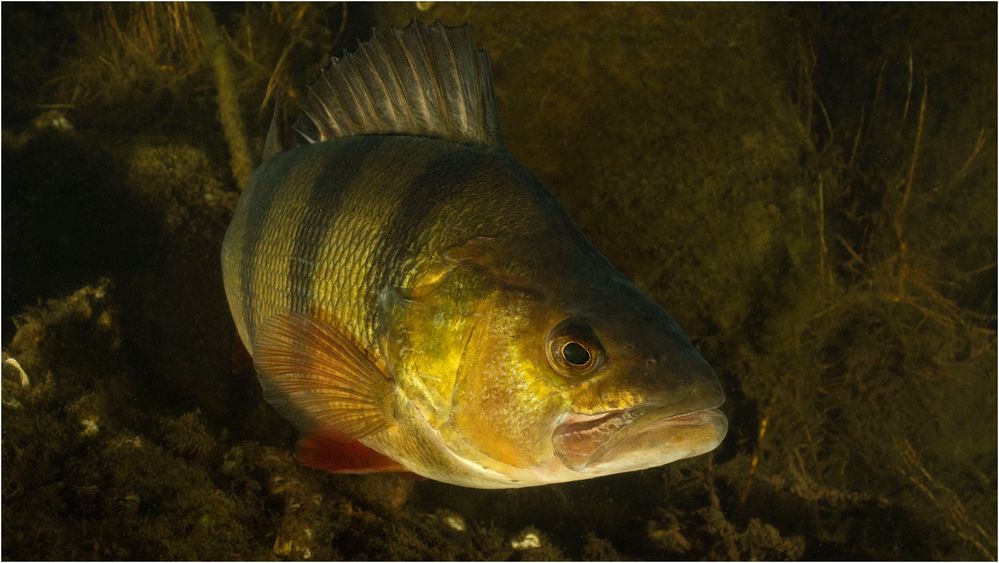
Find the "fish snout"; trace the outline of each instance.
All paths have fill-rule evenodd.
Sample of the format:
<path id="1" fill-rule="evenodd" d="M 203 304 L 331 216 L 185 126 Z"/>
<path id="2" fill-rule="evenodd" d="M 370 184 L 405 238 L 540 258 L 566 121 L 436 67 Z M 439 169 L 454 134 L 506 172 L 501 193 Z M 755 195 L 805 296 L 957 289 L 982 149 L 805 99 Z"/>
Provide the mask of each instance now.
<path id="1" fill-rule="evenodd" d="M 717 374 L 692 346 L 687 345 L 680 349 L 647 356 L 640 362 L 642 375 L 638 384 L 645 398 L 646 405 L 650 407 L 662 407 L 673 405 L 678 408 L 677 414 L 719 407 L 725 402 L 725 396 Z"/>

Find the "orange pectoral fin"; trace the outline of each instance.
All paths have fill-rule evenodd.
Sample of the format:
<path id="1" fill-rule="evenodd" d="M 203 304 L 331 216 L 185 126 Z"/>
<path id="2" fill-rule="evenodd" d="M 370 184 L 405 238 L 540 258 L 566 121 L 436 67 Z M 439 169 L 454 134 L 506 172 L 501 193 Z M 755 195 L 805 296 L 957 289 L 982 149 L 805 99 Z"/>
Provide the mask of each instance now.
<path id="1" fill-rule="evenodd" d="M 274 315 L 262 324 L 255 343 L 255 364 L 265 399 L 280 413 L 291 421 L 302 434 L 297 447 L 297 457 L 305 465 L 337 473 L 357 474 L 407 471 L 398 462 L 364 445 L 359 439 L 391 426 L 389 402 L 395 385 L 345 333 L 326 323 L 307 314 Z"/>
<path id="2" fill-rule="evenodd" d="M 360 474 L 394 472 L 406 472 L 406 468 L 394 460 L 366 446 L 359 441 L 346 439 L 340 435 L 319 432 L 302 435 L 297 445 L 296 456 L 304 465 L 325 470 L 333 473 L 352 474 Z"/>
<path id="3" fill-rule="evenodd" d="M 288 314 L 272 316 L 262 324 L 256 336 L 254 359 L 265 400 L 304 434 L 322 433 L 344 437 L 342 441 L 348 443 L 388 427 L 392 423 L 390 414 L 394 384 L 345 333 L 322 321 L 306 315 Z"/>

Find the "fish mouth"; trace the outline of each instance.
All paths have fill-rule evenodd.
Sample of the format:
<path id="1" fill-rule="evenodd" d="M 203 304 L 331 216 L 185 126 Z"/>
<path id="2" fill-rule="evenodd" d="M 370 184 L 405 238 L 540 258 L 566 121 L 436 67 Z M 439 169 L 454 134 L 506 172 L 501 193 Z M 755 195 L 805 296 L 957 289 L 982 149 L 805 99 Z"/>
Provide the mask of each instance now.
<path id="1" fill-rule="evenodd" d="M 595 414 L 568 413 L 556 428 L 551 439 L 555 454 L 567 467 L 575 471 L 599 470 L 603 466 L 611 473 L 657 466 L 709 451 L 718 445 L 727 431 L 727 419 L 718 409 L 719 404 L 706 408 L 678 412 L 676 405 L 656 408 L 642 407 L 609 411 Z"/>

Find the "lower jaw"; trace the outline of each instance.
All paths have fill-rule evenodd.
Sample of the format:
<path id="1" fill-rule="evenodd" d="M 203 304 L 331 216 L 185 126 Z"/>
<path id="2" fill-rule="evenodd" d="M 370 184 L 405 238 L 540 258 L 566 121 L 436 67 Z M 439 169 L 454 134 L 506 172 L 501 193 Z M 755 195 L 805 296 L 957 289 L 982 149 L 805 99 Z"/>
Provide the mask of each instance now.
<path id="1" fill-rule="evenodd" d="M 589 473 L 607 474 L 653 467 L 711 451 L 720 443 L 727 430 L 727 419 L 716 409 L 705 409 L 684 414 L 658 418 L 653 414 L 625 423 L 605 439 L 573 445 L 564 434 L 560 443 L 559 436 L 553 437 L 556 454 L 571 470 Z M 625 420 L 622 414 L 608 420 L 608 427 Z"/>

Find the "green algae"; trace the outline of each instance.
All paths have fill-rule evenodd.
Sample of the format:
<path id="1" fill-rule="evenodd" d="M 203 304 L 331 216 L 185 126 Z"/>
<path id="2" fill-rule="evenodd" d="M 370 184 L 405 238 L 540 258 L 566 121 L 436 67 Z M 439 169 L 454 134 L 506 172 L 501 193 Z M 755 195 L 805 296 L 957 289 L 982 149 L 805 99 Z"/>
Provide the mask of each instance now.
<path id="1" fill-rule="evenodd" d="M 232 374 L 233 331 L 221 288 L 218 247 L 238 191 L 227 163 L 230 150 L 216 117 L 214 80 L 197 31 L 177 6 L 4 6 L 5 60 L 4 181 L 4 359 L 15 358 L 29 379 L 5 365 L 3 385 L 3 549 L 12 559 L 616 559 L 996 558 L 995 9 L 994 5 L 829 7 L 685 5 L 536 5 L 438 4 L 421 13 L 412 5 L 256 5 L 212 9 L 232 54 L 241 112 L 258 155 L 269 116 L 266 100 L 279 94 L 294 102 L 319 68 L 321 55 L 348 47 L 371 27 L 403 26 L 413 16 L 456 24 L 469 21 L 492 58 L 506 148 L 540 176 L 600 250 L 677 318 L 721 376 L 729 399 L 730 435 L 716 453 L 655 470 L 539 489 L 481 492 L 392 476 L 334 476 L 302 467 L 293 458 L 294 431 L 262 401 L 252 374 Z M 62 46 L 22 39 L 43 21 L 71 40 Z"/>

